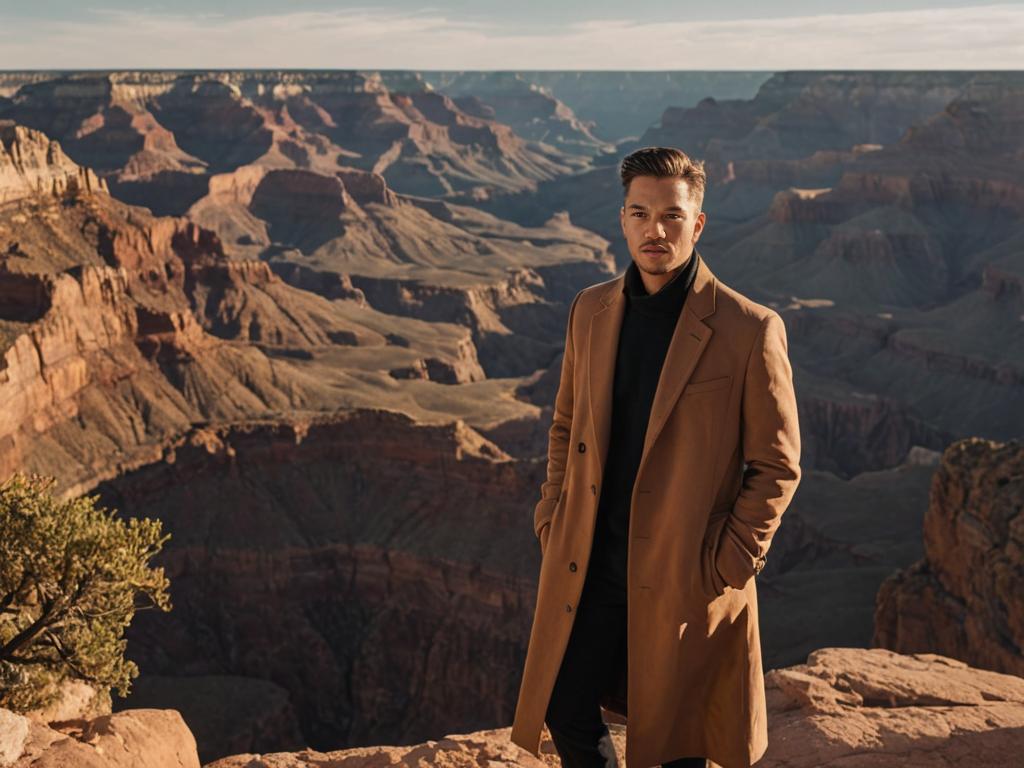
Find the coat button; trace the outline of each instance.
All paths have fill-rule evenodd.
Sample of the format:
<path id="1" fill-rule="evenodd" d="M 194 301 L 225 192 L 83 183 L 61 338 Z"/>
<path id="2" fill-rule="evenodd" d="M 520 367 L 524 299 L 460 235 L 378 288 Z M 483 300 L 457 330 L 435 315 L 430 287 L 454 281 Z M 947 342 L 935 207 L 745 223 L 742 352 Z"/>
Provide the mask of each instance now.
<path id="1" fill-rule="evenodd" d="M 591 484 L 590 489 L 591 487 L 592 494 L 596 495 L 597 493 L 597 488 L 596 484 Z"/>
<path id="2" fill-rule="evenodd" d="M 569 569 L 572 573 L 577 571 L 577 565 L 574 561 L 569 564 Z"/>
<path id="3" fill-rule="evenodd" d="M 581 441 L 578 445 L 578 451 L 581 453 L 585 452 L 586 448 L 585 443 Z"/>
<path id="4" fill-rule="evenodd" d="M 571 612 L 572 610 L 572 606 L 569 604 L 566 605 L 566 610 L 567 612 Z"/>

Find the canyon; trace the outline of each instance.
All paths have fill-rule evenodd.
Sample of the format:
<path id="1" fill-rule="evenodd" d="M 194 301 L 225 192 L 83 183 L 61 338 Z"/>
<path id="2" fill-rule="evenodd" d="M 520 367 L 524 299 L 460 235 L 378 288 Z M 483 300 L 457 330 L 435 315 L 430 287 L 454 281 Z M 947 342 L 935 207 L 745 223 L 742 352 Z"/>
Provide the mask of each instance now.
<path id="1" fill-rule="evenodd" d="M 786 73 L 668 81 L 621 74 L 293 72 L 8 73 L 0 75 L 0 466 L 55 475 L 62 495 L 94 493 L 124 516 L 159 517 L 173 537 L 158 559 L 170 575 L 174 611 L 136 616 L 125 637 L 142 674 L 94 733 L 148 711 L 181 713 L 164 724 L 175 758 L 229 766 L 289 765 L 457 750 L 443 759 L 524 761 L 495 729 L 510 722 L 533 606 L 540 553 L 529 522 L 541 479 L 569 303 L 581 288 L 617 275 L 629 261 L 616 225 L 621 193 L 614 162 L 636 145 L 676 144 L 706 159 L 708 227 L 700 251 L 721 280 L 779 311 L 786 323 L 801 420 L 804 478 L 759 577 L 763 654 L 772 684 L 778 765 L 804 763 L 785 750 L 855 705 L 859 725 L 828 748 L 837 765 L 879 728 L 912 677 L 898 749 L 1012 751 L 1019 713 L 1020 607 L 1017 603 L 1019 480 L 1024 299 L 1021 240 L 1024 84 L 1016 73 Z M 936 681 L 955 673 L 978 688 L 970 707 L 935 718 Z M 604 117 L 611 92 L 661 113 L 642 130 Z M 855 685 L 876 663 L 893 678 Z"/>

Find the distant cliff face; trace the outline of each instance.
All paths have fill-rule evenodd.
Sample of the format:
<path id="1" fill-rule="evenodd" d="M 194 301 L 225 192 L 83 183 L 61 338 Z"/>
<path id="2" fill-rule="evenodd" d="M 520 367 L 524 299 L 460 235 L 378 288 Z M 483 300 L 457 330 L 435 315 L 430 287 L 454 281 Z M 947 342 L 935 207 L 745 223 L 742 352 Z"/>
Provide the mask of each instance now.
<path id="1" fill-rule="evenodd" d="M 973 77 L 970 72 L 779 72 L 767 79 L 752 99 L 706 99 L 691 108 L 666 108 L 659 124 L 649 129 L 640 139 L 641 146 L 674 142 L 711 163 L 715 179 L 719 178 L 728 161 L 800 158 L 809 154 L 808 150 L 847 150 L 858 144 L 889 144 L 897 142 L 908 127 L 931 116 L 959 96 Z"/>
<path id="2" fill-rule="evenodd" d="M 422 426 L 392 411 L 364 410 L 329 417 L 197 429 L 165 448 L 161 460 L 98 486 L 102 502 L 132 516 L 157 515 L 172 537 L 160 559 L 171 581 L 173 612 L 159 616 L 137 615 L 128 632 L 128 654 L 146 674 L 189 676 L 229 675 L 267 679 L 286 689 L 308 743 L 322 748 L 426 739 L 432 734 L 511 720 L 532 610 L 540 552 L 531 528 L 522 523 L 544 471 L 542 462 L 516 462 L 461 421 L 445 426 Z"/>
<path id="3" fill-rule="evenodd" d="M 439 421 L 436 404 L 461 399 L 464 415 L 487 429 L 503 420 L 523 418 L 536 409 L 510 398 L 498 408 L 483 391 L 476 398 L 437 393 L 434 406 L 420 407 L 404 393 L 424 384 L 444 388 L 497 375 L 530 373 L 547 366 L 560 347 L 566 303 L 584 281 L 609 272 L 601 240 L 557 218 L 547 227 L 528 230 L 460 207 L 397 196 L 380 175 L 349 168 L 332 176 L 256 166 L 221 176 L 193 219 L 155 217 L 107 194 L 103 179 L 67 158 L 58 143 L 32 129 L 6 124 L 0 138 L 0 339 L 3 343 L 0 468 L 25 468 L 57 474 L 69 492 L 159 456 L 159 444 L 196 422 L 389 404 L 429 421 Z M 331 236 L 332 227 L 342 232 L 322 259 L 310 259 L 290 250 L 280 259 L 260 260 L 260 248 L 272 247 L 268 231 L 284 242 Z M 489 253 L 488 274 L 477 266 L 482 254 Z M 231 242 L 248 236 L 251 247 Z"/>
<path id="4" fill-rule="evenodd" d="M 447 72 L 426 74 L 422 77 L 444 94 L 451 97 L 462 111 L 479 117 L 492 118 L 510 126 L 519 136 L 546 144 L 570 154 L 590 155 L 614 151 L 614 145 L 595 136 L 592 130 L 597 127 L 595 121 L 581 121 L 567 105 L 553 95 L 551 90 L 516 72 L 464 73 Z"/>
<path id="5" fill-rule="evenodd" d="M 52 140 L 41 133 L 9 121 L 0 120 L 0 206 L 16 201 L 37 196 L 59 198 L 79 192 L 103 192 L 107 190 L 106 184 L 89 169 L 75 164 L 63 152 L 58 142 Z"/>
<path id="6" fill-rule="evenodd" d="M 207 189 L 209 177 L 255 163 L 276 168 L 339 168 L 347 165 L 382 174 L 393 189 L 407 193 L 474 198 L 498 190 L 524 189 L 586 165 L 586 159 L 516 134 L 512 128 L 477 109 L 461 110 L 450 97 L 437 93 L 418 76 L 398 77 L 362 72 L 235 72 L 208 73 L 124 72 L 69 74 L 42 81 L 29 77 L 0 107 L 0 115 L 43 131 L 62 142 L 77 161 L 93 168 L 127 199 L 159 208 L 160 212 L 180 214 Z M 591 144 L 597 142 L 563 110 L 556 118 Z"/>
<path id="7" fill-rule="evenodd" d="M 1005 440 L 1021 433 L 1024 374 L 1019 318 L 1024 314 L 1019 221 L 1024 207 L 1024 161 L 1018 140 L 1024 90 L 1016 73 L 898 72 L 791 72 L 772 75 L 752 99 L 707 99 L 690 108 L 672 108 L 637 143 L 677 146 L 704 160 L 709 179 L 703 207 L 708 218 L 699 246 L 715 274 L 727 284 L 778 310 L 787 322 L 807 465 L 846 475 L 898 465 L 916 444 L 940 451 L 952 440 L 974 434 Z M 526 223 L 542 221 L 546 210 L 564 207 L 572 218 L 609 239 L 622 267 L 629 262 L 618 229 L 619 180 L 614 166 L 542 183 L 536 193 L 495 198 L 486 205 L 494 214 Z"/>
<path id="8" fill-rule="evenodd" d="M 518 111 L 510 108 L 518 102 L 524 89 L 536 89 L 548 95 L 548 103 L 569 109 L 600 141 L 617 142 L 634 140 L 656 122 L 668 106 L 689 107 L 709 96 L 719 99 L 751 98 L 771 75 L 765 72 L 661 71 L 538 71 L 525 70 L 516 72 L 424 71 L 421 77 L 441 91 L 457 97 L 478 98 L 496 110 L 508 110 L 500 120 L 508 122 L 523 136 L 523 127 L 515 121 Z M 547 123 L 545 127 L 551 130 L 543 139 L 558 146 L 577 144 L 582 151 L 588 144 L 563 125 Z M 535 92 L 523 103 L 539 110 L 543 102 Z"/>
<path id="9" fill-rule="evenodd" d="M 350 216 L 345 225 L 367 232 L 372 211 L 380 231 L 407 216 L 433 238 L 436 285 L 315 268 L 315 260 L 266 261 L 228 252 L 219 234 L 185 218 L 161 217 L 120 202 L 40 133 L 19 127 L 8 134 L 6 188 L 17 191 L 0 208 L 0 405 L 0 471 L 29 470 L 55 475 L 64 495 L 99 490 L 120 514 L 161 517 L 174 539 L 164 554 L 179 597 L 171 621 L 149 624 L 142 613 L 130 630 L 130 654 L 150 677 L 139 689 L 157 707 L 179 701 L 205 741 L 199 751 L 295 745 L 298 732 L 324 746 L 392 738 L 397 729 L 417 734 L 510 715 L 528 628 L 536 567 L 522 553 L 538 553 L 531 526 L 521 524 L 543 475 L 543 461 L 514 459 L 470 426 L 470 421 L 501 436 L 500 424 L 537 420 L 537 406 L 513 396 L 519 378 L 488 382 L 473 337 L 486 331 L 516 340 L 502 351 L 492 340 L 490 354 L 533 373 L 561 343 L 566 295 L 601 268 L 588 239 L 558 216 L 545 228 L 527 230 L 459 206 L 409 199 L 392 191 L 380 175 L 352 168 L 335 176 L 254 167 L 216 189 L 222 203 L 264 211 L 273 226 L 304 232 L 297 199 L 336 201 Z M 215 683 L 226 676 L 254 687 L 260 679 L 273 681 L 273 703 L 236 712 L 235 686 Z M 207 712 L 188 707 L 189 691 L 200 691 L 233 712 L 216 732 L 204 725 Z M 479 246 L 503 263 L 495 278 L 462 272 Z M 495 660 L 485 671 L 460 667 L 469 646 Z M 258 740 L 233 716 L 257 719 L 263 730 Z M 402 244 L 425 265 L 433 259 L 410 240 Z M 516 335 L 503 325 L 504 312 L 528 328 Z M 439 262 L 445 250 L 465 252 L 467 261 Z M 504 245 L 509 232 L 539 241 Z M 528 304 L 538 310 L 531 320 L 514 311 Z M 401 703 L 412 695 L 418 703 L 416 717 Z M 191 679 L 177 688 L 165 678 L 183 675 Z"/>
<path id="10" fill-rule="evenodd" d="M 923 559 L 889 578 L 878 591 L 874 643 L 899 652 L 934 652 L 958 658 L 979 667 L 1020 675 L 1024 674 L 1024 659 L 1019 651 L 1024 645 L 1024 576 L 1024 447 L 1017 441 L 1001 443 L 979 439 L 958 441 L 947 448 L 934 478 L 923 533 L 925 553 Z"/>
<path id="11" fill-rule="evenodd" d="M 563 310 L 541 305 L 525 323 L 523 308 L 552 301 L 565 306 L 584 282 L 608 278 L 615 269 L 604 240 L 553 214 L 540 226 L 525 228 L 488 217 L 466 205 L 502 191 L 522 190 L 589 165 L 588 159 L 518 135 L 508 124 L 461 110 L 451 97 L 433 90 L 420 76 L 355 72 L 222 72 L 218 73 L 114 72 L 66 74 L 42 80 L 29 76 L 0 107 L 0 115 L 48 133 L 79 166 L 93 168 L 117 199 L 148 207 L 158 215 L 183 215 L 216 234 L 227 257 L 263 261 L 292 285 L 333 297 L 336 285 L 346 283 L 371 296 L 370 304 L 384 312 L 469 327 L 481 370 L 491 377 L 527 375 L 547 364 L 556 353 Z M 434 354 L 393 368 L 397 376 L 465 381 L 481 377 L 473 363 L 451 366 Z M 555 107 L 551 118 L 574 125 L 566 109 Z M 579 278 L 559 279 L 565 267 Z"/>
<path id="12" fill-rule="evenodd" d="M 261 262 L 227 261 L 215 236 L 182 219 L 155 219 L 143 210 L 128 208 L 103 193 L 91 172 L 69 163 L 55 144 L 37 132 L 18 127 L 4 132 L 4 157 L 15 158 L 6 175 L 5 188 L 17 191 L 0 210 L 0 323 L 3 345 L 0 367 L 0 402 L 4 403 L 0 463 L 5 475 L 18 468 L 55 474 L 63 491 L 83 490 L 102 478 L 156 457 L 159 443 L 197 420 L 233 418 L 275 406 L 284 409 L 315 398 L 314 390 L 284 366 L 273 376 L 270 361 L 256 347 L 242 348 L 229 342 L 240 335 L 250 342 L 306 343 L 312 336 L 330 344 L 330 334 L 348 330 L 342 320 L 313 320 L 320 300 L 290 288 Z M 233 295 L 259 296 L 261 306 L 240 308 Z"/>

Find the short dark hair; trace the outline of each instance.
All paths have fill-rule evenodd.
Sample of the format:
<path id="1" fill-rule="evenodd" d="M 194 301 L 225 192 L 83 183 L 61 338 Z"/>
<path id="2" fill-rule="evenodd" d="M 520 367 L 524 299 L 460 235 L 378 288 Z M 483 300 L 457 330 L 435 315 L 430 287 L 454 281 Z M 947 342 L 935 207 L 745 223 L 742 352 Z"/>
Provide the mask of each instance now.
<path id="1" fill-rule="evenodd" d="M 698 208 L 702 205 L 706 183 L 706 175 L 703 162 L 695 160 L 678 148 L 670 147 L 645 147 L 636 150 L 624 157 L 620 166 L 620 177 L 622 182 L 624 197 L 628 192 L 630 183 L 636 176 L 678 177 L 687 183 L 691 198 L 697 202 Z"/>

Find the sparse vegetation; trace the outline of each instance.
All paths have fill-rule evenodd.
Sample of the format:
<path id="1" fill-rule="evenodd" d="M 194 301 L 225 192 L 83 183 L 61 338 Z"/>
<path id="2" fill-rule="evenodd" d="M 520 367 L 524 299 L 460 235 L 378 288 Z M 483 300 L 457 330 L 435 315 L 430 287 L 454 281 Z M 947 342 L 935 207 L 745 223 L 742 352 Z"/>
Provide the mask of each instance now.
<path id="1" fill-rule="evenodd" d="M 19 712 L 48 705 L 58 694 L 62 680 L 81 679 L 107 694 L 114 687 L 124 697 L 130 689 L 130 679 L 138 675 L 138 667 L 124 656 L 126 641 L 122 636 L 136 610 L 157 607 L 164 611 L 171 610 L 164 570 L 147 564 L 171 535 L 162 533 L 160 520 L 116 518 L 115 512 L 96 507 L 97 495 L 62 501 L 50 494 L 55 478 L 17 473 L 0 486 L 0 706 Z"/>

